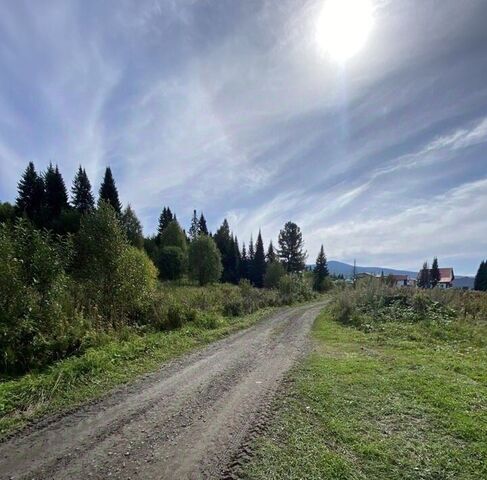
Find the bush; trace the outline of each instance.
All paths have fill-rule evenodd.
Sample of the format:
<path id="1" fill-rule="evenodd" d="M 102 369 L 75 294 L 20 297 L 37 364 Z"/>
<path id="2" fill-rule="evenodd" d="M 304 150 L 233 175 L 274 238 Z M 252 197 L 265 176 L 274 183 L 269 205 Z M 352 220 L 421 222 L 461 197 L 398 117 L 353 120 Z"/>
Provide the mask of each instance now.
<path id="1" fill-rule="evenodd" d="M 201 285 L 217 282 L 220 278 L 222 269 L 221 255 L 213 239 L 205 235 L 202 235 L 191 242 L 189 253 L 189 271 L 191 278 L 197 281 Z"/>
<path id="2" fill-rule="evenodd" d="M 146 253 L 132 246 L 123 251 L 118 261 L 117 265 L 116 280 L 116 291 L 113 307 L 119 317 L 142 320 L 144 315 L 146 314 L 153 300 L 157 284 L 157 269 L 149 258 Z"/>
<path id="3" fill-rule="evenodd" d="M 266 271 L 264 278 L 264 284 L 265 288 L 273 289 L 277 289 L 279 287 L 279 283 L 282 277 L 286 276 L 286 272 L 283 266 L 280 262 L 275 261 L 271 263 L 267 266 Z"/>
<path id="4" fill-rule="evenodd" d="M 185 253 L 181 248 L 173 246 L 168 246 L 162 248 L 159 254 L 157 263 L 161 280 L 179 280 L 183 275 L 186 270 L 187 261 L 187 257 Z"/>
<path id="5" fill-rule="evenodd" d="M 294 302 L 307 301 L 313 299 L 315 295 L 310 285 L 309 281 L 296 274 L 289 274 L 283 277 L 282 277 L 279 283 L 279 293 L 283 303 L 290 304 Z"/>

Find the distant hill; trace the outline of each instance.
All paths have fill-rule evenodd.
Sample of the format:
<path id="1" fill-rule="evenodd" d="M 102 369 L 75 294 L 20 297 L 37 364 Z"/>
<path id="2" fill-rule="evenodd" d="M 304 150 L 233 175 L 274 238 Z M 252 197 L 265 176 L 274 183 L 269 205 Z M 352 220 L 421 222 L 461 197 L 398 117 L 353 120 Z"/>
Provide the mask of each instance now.
<path id="1" fill-rule="evenodd" d="M 416 276 L 417 272 L 387 268 L 377 267 L 366 267 L 356 265 L 356 273 L 370 273 L 376 275 L 380 275 L 382 271 L 386 276 L 390 274 L 397 275 L 405 275 Z M 328 267 L 330 274 L 338 275 L 342 275 L 345 277 L 351 277 L 353 273 L 353 265 L 342 262 L 332 260 L 328 262 Z"/>
<path id="2" fill-rule="evenodd" d="M 394 269 L 389 268 L 356 266 L 357 273 L 370 273 L 376 275 L 380 275 L 382 271 L 386 276 L 390 274 L 397 275 L 408 275 L 412 277 L 416 277 L 418 272 Z M 353 265 L 342 262 L 330 260 L 332 261 L 328 261 L 328 267 L 330 274 L 338 275 L 342 275 L 347 278 L 351 277 L 353 272 Z M 455 288 L 466 288 L 473 289 L 474 283 L 474 278 L 466 276 L 456 276 L 454 283 Z"/>

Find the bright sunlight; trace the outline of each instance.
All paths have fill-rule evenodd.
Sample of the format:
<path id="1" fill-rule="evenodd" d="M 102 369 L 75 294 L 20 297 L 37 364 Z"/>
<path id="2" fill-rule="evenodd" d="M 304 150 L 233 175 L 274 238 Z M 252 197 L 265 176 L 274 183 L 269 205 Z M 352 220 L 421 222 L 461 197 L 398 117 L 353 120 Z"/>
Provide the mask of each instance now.
<path id="1" fill-rule="evenodd" d="M 364 45 L 371 30 L 373 24 L 372 5 L 370 0 L 327 0 L 318 18 L 316 25 L 316 40 L 320 48 L 325 51 L 335 60 L 343 62 L 355 55 Z"/>

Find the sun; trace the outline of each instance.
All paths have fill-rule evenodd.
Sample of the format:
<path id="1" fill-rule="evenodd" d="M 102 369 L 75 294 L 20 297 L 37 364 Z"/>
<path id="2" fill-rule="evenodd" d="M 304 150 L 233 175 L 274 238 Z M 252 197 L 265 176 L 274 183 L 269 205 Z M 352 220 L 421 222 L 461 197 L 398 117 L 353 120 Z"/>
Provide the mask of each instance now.
<path id="1" fill-rule="evenodd" d="M 371 0 L 327 0 L 322 9 L 316 23 L 316 41 L 320 49 L 328 53 L 331 57 L 337 61 L 344 62 L 359 52 L 364 45 L 372 28 L 373 22 L 373 10 Z"/>

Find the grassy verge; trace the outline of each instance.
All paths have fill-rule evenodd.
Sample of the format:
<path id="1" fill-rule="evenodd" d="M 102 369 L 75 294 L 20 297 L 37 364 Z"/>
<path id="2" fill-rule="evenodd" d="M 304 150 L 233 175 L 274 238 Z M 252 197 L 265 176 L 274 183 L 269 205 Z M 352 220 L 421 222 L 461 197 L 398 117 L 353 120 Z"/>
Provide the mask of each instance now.
<path id="1" fill-rule="evenodd" d="M 246 467 L 245 479 L 388 479 L 473 479 L 487 478 L 487 350 L 485 346 L 486 325 L 447 325 L 440 331 L 435 324 L 409 324 L 390 322 L 377 331 L 368 333 L 338 324 L 325 312 L 317 320 L 314 330 L 316 349 L 309 359 L 293 373 L 292 391 L 288 397 L 280 400 L 277 417 L 266 434 L 255 445 L 256 456 Z"/>
<path id="2" fill-rule="evenodd" d="M 246 316 L 222 319 L 216 328 L 209 329 L 190 324 L 176 330 L 151 333 L 139 336 L 132 333 L 124 340 L 113 340 L 103 346 L 88 349 L 83 355 L 66 359 L 57 363 L 40 373 L 33 373 L 14 379 L 0 383 L 0 438 L 24 425 L 31 420 L 46 414 L 59 412 L 76 406 L 89 400 L 99 397 L 114 387 L 132 380 L 141 374 L 156 370 L 166 361 L 221 338 L 238 330 L 252 325 L 275 309 L 267 308 Z"/>

